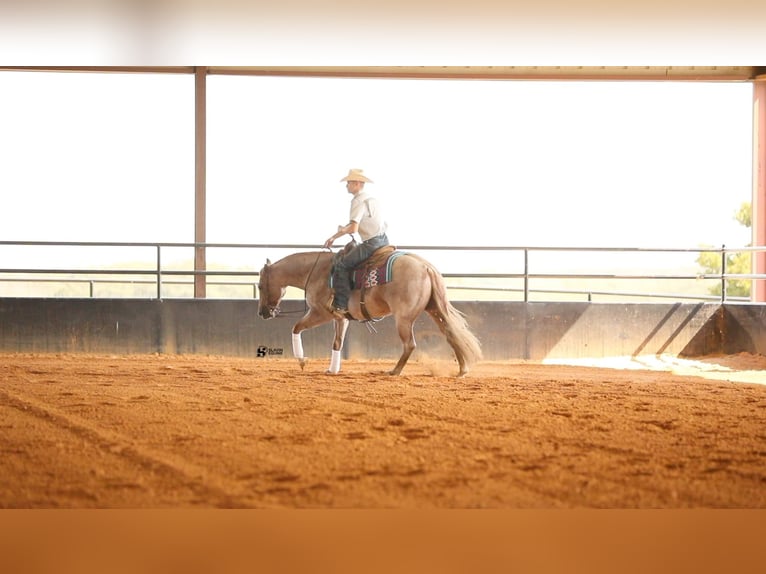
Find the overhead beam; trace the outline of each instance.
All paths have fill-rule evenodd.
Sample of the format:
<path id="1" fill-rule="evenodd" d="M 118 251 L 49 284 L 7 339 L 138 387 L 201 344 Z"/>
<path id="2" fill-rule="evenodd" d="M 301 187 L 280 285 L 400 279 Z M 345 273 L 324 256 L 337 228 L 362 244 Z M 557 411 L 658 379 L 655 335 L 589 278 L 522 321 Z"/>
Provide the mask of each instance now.
<path id="1" fill-rule="evenodd" d="M 615 81 L 752 81 L 763 69 L 750 66 L 262 66 L 210 66 L 209 74 L 232 75 L 365 78 L 453 79 L 502 80 Z"/>
<path id="2" fill-rule="evenodd" d="M 207 66 L 207 74 L 267 76 L 330 77 L 363 78 L 392 78 L 516 80 L 603 81 L 753 81 L 760 75 L 766 74 L 766 68 L 754 66 Z M 163 73 L 194 74 L 198 68 L 193 66 L 0 66 L 0 70 L 13 71 L 82 72 L 117 73 Z"/>
<path id="3" fill-rule="evenodd" d="M 192 74 L 196 71 L 194 66 L 0 66 L 0 71 L 28 71 L 51 72 L 72 72 L 83 73 L 87 72 L 100 73 L 155 73 L 178 74 Z"/>

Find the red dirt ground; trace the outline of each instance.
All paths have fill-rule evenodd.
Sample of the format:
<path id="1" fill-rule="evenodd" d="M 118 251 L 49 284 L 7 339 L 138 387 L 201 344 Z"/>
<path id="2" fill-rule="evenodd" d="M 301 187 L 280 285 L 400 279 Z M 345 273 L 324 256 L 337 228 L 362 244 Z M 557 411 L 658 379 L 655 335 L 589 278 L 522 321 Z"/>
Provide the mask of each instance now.
<path id="1" fill-rule="evenodd" d="M 663 369 L 635 362 L 627 369 L 517 362 L 479 364 L 467 378 L 455 379 L 456 364 L 412 361 L 399 378 L 382 374 L 393 362 L 345 361 L 340 375 L 326 375 L 327 360 L 312 360 L 303 372 L 293 359 L 251 359 L 199 356 L 120 356 L 0 354 L 0 507 L 7 508 L 532 508 L 766 508 L 766 384 L 766 356 L 740 355 L 684 364 L 677 361 Z"/>

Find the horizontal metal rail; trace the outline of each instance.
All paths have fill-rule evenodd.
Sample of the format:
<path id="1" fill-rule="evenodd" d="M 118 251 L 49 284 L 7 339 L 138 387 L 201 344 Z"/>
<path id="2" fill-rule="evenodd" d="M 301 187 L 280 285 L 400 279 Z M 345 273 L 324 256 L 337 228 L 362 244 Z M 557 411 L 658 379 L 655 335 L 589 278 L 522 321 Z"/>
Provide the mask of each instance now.
<path id="1" fill-rule="evenodd" d="M 725 246 L 684 248 L 664 247 L 584 247 L 562 246 L 487 246 L 405 245 L 398 248 L 405 251 L 492 252 L 519 253 L 523 255 L 523 270 L 519 272 L 477 273 L 442 273 L 445 278 L 489 280 L 510 279 L 523 281 L 523 288 L 452 285 L 448 288 L 470 291 L 489 291 L 523 293 L 524 301 L 529 301 L 530 293 L 586 295 L 590 301 L 593 296 L 653 297 L 679 299 L 746 301 L 747 298 L 726 296 L 727 282 L 733 280 L 766 280 L 766 274 L 727 273 L 727 256 L 733 253 L 766 251 L 765 246 L 729 248 Z M 94 297 L 94 286 L 98 284 L 156 285 L 158 299 L 162 299 L 162 287 L 172 285 L 193 286 L 193 281 L 172 281 L 164 277 L 248 277 L 253 281 L 209 281 L 208 285 L 252 287 L 255 298 L 258 271 L 171 269 L 162 268 L 162 249 L 204 249 L 317 250 L 323 249 L 315 244 L 281 244 L 142 242 L 13 241 L 2 240 L 0 245 L 9 247 L 150 248 L 156 253 L 156 267 L 151 269 L 18 267 L 0 268 L 0 283 L 20 282 L 33 283 L 87 283 L 91 285 L 89 296 Z M 654 273 L 536 273 L 529 270 L 530 254 L 543 252 L 614 253 L 716 253 L 720 255 L 721 273 L 658 274 Z M 548 280 L 553 279 L 602 280 L 717 280 L 721 282 L 721 295 L 704 295 L 653 293 L 640 293 L 624 291 L 581 290 L 530 288 L 530 280 Z M 130 277 L 152 276 L 153 280 L 130 280 Z M 61 275 L 98 277 L 96 279 L 78 279 Z"/>
<path id="2" fill-rule="evenodd" d="M 530 289 L 530 293 L 539 293 L 569 295 L 587 295 L 587 301 L 591 302 L 594 295 L 613 297 L 650 298 L 660 298 L 676 300 L 685 300 L 716 301 L 720 300 L 720 296 L 712 295 L 697 295 L 665 293 L 653 293 L 622 291 L 579 290 L 567 289 Z M 450 286 L 449 289 L 469 291 L 510 292 L 519 293 L 523 293 L 524 289 L 514 288 L 503 288 L 460 286 Z M 746 302 L 750 300 L 749 298 L 728 296 L 727 302 Z"/>
<path id="3" fill-rule="evenodd" d="M 752 251 L 759 252 L 766 251 L 766 246 L 748 246 L 735 248 L 717 247 L 697 247 L 689 248 L 669 247 L 575 246 L 533 246 L 441 245 L 398 245 L 398 249 L 407 250 L 442 251 L 546 251 L 563 252 L 567 251 L 580 252 L 662 252 L 679 253 L 720 252 L 724 250 L 728 252 L 737 252 Z M 107 242 L 93 241 L 87 242 L 65 241 L 18 241 L 0 240 L 0 246 L 35 246 L 106 247 L 187 248 L 241 248 L 258 249 L 323 250 L 319 244 L 274 243 L 261 244 L 253 243 L 207 243 L 185 242 Z"/>

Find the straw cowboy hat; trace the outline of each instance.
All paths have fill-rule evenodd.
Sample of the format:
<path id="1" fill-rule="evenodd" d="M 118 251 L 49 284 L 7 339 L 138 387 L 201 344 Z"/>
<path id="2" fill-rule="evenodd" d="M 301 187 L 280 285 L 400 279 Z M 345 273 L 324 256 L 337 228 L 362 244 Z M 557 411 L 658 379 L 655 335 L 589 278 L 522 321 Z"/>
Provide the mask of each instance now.
<path id="1" fill-rule="evenodd" d="M 346 181 L 357 181 L 361 182 L 374 183 L 369 179 L 363 174 L 363 169 L 350 169 L 348 175 L 340 180 L 341 182 Z"/>

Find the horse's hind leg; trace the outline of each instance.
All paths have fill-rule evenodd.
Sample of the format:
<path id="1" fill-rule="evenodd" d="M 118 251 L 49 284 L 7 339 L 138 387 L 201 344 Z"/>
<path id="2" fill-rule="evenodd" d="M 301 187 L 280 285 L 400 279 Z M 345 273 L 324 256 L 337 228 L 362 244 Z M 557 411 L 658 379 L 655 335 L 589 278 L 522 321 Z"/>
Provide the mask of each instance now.
<path id="1" fill-rule="evenodd" d="M 413 325 L 413 321 L 397 318 L 396 324 L 398 333 L 403 345 L 403 351 L 396 365 L 393 370 L 388 373 L 391 375 L 399 375 L 403 369 L 409 358 L 416 346 Z"/>
<path id="2" fill-rule="evenodd" d="M 434 308 L 429 307 L 425 310 L 432 318 L 439 328 L 440 330 L 447 340 L 455 355 L 459 365 L 459 370 L 458 377 L 464 377 L 468 372 L 468 368 L 462 350 L 453 341 L 450 335 L 446 320 L 440 311 Z"/>

